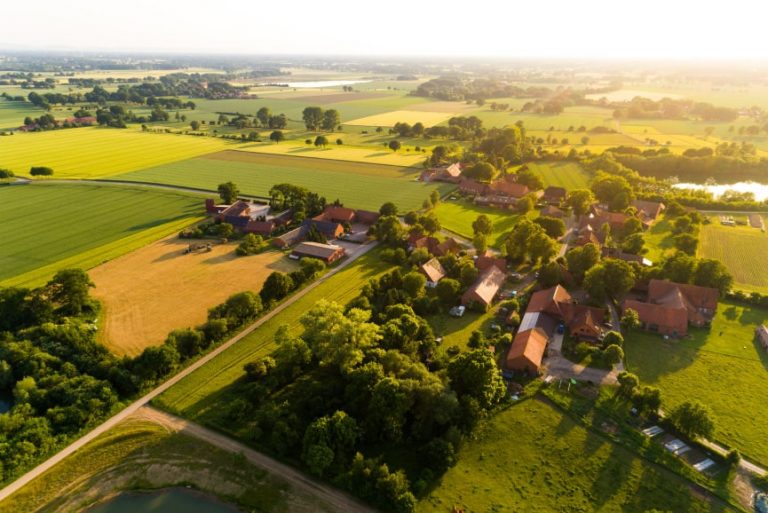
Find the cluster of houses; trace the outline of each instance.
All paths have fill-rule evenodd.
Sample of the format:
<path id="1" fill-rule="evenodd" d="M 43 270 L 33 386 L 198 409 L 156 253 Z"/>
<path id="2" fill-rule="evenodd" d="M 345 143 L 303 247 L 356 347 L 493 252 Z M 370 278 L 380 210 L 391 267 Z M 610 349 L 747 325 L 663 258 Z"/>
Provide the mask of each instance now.
<path id="1" fill-rule="evenodd" d="M 66 127 L 85 126 L 92 126 L 97 124 L 97 118 L 93 116 L 85 116 L 83 117 L 70 117 L 63 120 L 55 120 L 54 122 L 57 127 L 62 126 Z M 16 130 L 23 132 L 29 132 L 39 130 L 41 127 L 36 123 L 21 126 Z"/>
<path id="2" fill-rule="evenodd" d="M 285 232 L 293 220 L 293 212 L 289 209 L 274 213 L 269 204 L 251 201 L 239 200 L 230 205 L 219 205 L 212 199 L 205 199 L 206 212 L 218 222 L 231 224 L 236 231 L 245 234 L 254 234 L 267 238 L 272 237 L 272 244 L 279 248 L 293 247 L 292 256 L 296 258 L 307 256 L 321 259 L 329 264 L 345 256 L 344 248 L 338 245 L 307 241 L 307 237 L 313 230 L 320 234 L 328 241 L 339 239 L 361 243 L 367 241 L 369 228 L 379 219 L 379 213 L 362 210 L 356 210 L 334 205 L 327 206 L 322 213 L 312 218 L 303 220 L 300 225 Z"/>
<path id="3" fill-rule="evenodd" d="M 621 232 L 626 222 L 633 216 L 622 212 L 611 212 L 596 205 L 591 207 L 589 212 L 578 219 L 576 237 L 571 243 L 578 246 L 592 243 L 600 246 L 605 244 L 607 234 L 603 228 L 605 225 L 609 226 L 611 233 Z M 636 216 L 640 221 L 644 229 L 648 229 L 659 219 L 666 207 L 663 203 L 641 200 L 634 200 L 632 206 L 638 211 Z"/>

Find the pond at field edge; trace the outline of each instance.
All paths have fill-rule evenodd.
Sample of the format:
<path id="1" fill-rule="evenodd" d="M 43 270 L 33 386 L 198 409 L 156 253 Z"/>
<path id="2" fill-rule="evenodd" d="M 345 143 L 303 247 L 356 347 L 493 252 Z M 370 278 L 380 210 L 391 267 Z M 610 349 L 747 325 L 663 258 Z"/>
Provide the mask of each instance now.
<path id="1" fill-rule="evenodd" d="M 764 184 L 750 181 L 740 182 L 730 184 L 716 184 L 712 185 L 688 183 L 678 183 L 673 185 L 673 187 L 683 189 L 703 190 L 712 193 L 715 198 L 719 198 L 727 191 L 746 192 L 753 193 L 756 201 L 763 201 L 768 199 L 768 184 Z"/>
<path id="2" fill-rule="evenodd" d="M 243 513 L 240 509 L 222 502 L 211 496 L 192 490 L 180 488 L 171 488 L 145 493 L 124 492 L 105 502 L 88 509 L 83 513 Z"/>

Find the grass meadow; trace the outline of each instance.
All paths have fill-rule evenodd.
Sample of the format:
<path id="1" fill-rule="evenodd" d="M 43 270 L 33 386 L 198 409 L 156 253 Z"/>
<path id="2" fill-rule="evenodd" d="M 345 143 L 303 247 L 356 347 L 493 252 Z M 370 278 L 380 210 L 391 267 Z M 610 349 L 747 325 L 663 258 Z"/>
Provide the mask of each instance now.
<path id="1" fill-rule="evenodd" d="M 545 186 L 557 186 L 565 188 L 567 190 L 589 188 L 590 176 L 578 163 L 568 162 L 533 162 L 526 164 L 529 169 L 541 177 L 544 182 Z"/>
<path id="2" fill-rule="evenodd" d="M 755 228 L 738 226 L 732 227 L 720 225 L 715 218 L 712 224 L 703 226 L 700 233 L 699 257 L 714 258 L 722 262 L 734 277 L 734 285 L 738 288 L 751 292 L 768 293 L 768 267 L 762 263 L 768 253 L 768 235 Z"/>
<path id="3" fill-rule="evenodd" d="M 513 210 L 509 211 L 485 207 L 476 206 L 472 202 L 461 199 L 456 200 L 443 200 L 434 210 L 443 228 L 471 240 L 473 236 L 472 224 L 479 215 L 483 214 L 489 217 L 493 224 L 493 232 L 488 239 L 490 246 L 499 246 L 502 242 L 504 237 L 522 217 Z M 539 212 L 535 210 L 527 214 L 529 218 L 535 218 Z"/>
<path id="4" fill-rule="evenodd" d="M 318 497 L 311 497 L 295 489 L 287 482 L 246 461 L 241 455 L 231 453 L 188 435 L 170 431 L 165 427 L 137 416 L 120 424 L 61 462 L 0 503 L 0 509 L 5 513 L 27 513 L 33 511 L 47 511 L 68 512 L 87 510 L 93 503 L 124 491 L 161 489 L 176 486 L 186 486 L 239 505 L 249 511 L 254 508 L 265 513 L 292 511 L 326 510 L 327 505 Z"/>
<path id="5" fill-rule="evenodd" d="M 472 440 L 466 441 L 458 455 L 458 464 L 444 475 L 439 486 L 417 504 L 416 512 L 421 513 L 444 513 L 456 508 L 469 512 L 523 511 L 532 513 L 606 511 L 620 511 L 626 513 L 643 513 L 653 509 L 660 511 L 712 512 L 733 511 L 719 503 L 713 503 L 692 490 L 689 483 L 671 472 L 652 464 L 603 437 L 586 430 L 550 405 L 538 399 L 529 399 L 502 411 L 481 425 Z"/>
<path id="6" fill-rule="evenodd" d="M 0 283 L 4 285 L 38 285 L 50 278 L 60 267 L 92 267 L 104 261 L 137 248 L 176 231 L 202 216 L 202 200 L 196 196 L 143 188 L 65 184 L 40 184 L 0 187 L 0 218 L 5 219 L 0 227 Z"/>
<path id="7" fill-rule="evenodd" d="M 221 412 L 218 408 L 224 406 L 227 398 L 227 388 L 244 375 L 243 366 L 248 362 L 270 353 L 275 347 L 274 336 L 279 326 L 286 325 L 299 334 L 301 330 L 299 318 L 319 300 L 324 299 L 341 304 L 345 304 L 358 295 L 363 285 L 369 280 L 379 276 L 391 267 L 379 259 L 377 250 L 373 250 L 362 256 L 350 265 L 309 292 L 274 318 L 266 322 L 252 333 L 165 392 L 155 402 L 158 406 L 191 419 L 216 426 L 217 428 L 226 430 L 226 426 L 217 425 L 221 420 Z"/>
<path id="8" fill-rule="evenodd" d="M 15 129 L 22 125 L 24 118 L 28 116 L 33 117 L 38 117 L 45 112 L 41 109 L 37 108 L 26 102 L 25 103 L 5 100 L 0 99 L 0 131 L 3 130 Z"/>
<path id="9" fill-rule="evenodd" d="M 0 165 L 13 171 L 18 175 L 28 175 L 31 166 L 47 166 L 54 170 L 54 178 L 101 178 L 197 156 L 235 146 L 232 142 L 217 138 L 185 136 L 181 135 L 143 133 L 139 130 L 87 127 L 83 128 L 57 130 L 35 133 L 21 133 L 7 137 L 0 137 L 0 154 L 2 158 Z"/>
<path id="10" fill-rule="evenodd" d="M 696 399 L 712 408 L 716 427 L 715 439 L 738 449 L 744 454 L 763 463 L 768 463 L 768 439 L 765 435 L 765 419 L 760 415 L 768 401 L 768 356 L 754 339 L 754 331 L 757 325 L 768 320 L 768 310 L 721 301 L 711 329 L 690 329 L 688 338 L 681 340 L 664 340 L 658 335 L 641 332 L 632 333 L 626 337 L 625 347 L 627 368 L 638 375 L 642 383 L 659 387 L 667 410 L 687 400 Z"/>
<path id="11" fill-rule="evenodd" d="M 349 207 L 377 210 L 384 202 L 392 201 L 403 211 L 421 208 L 423 202 L 435 188 L 443 193 L 454 186 L 447 184 L 425 184 L 417 181 L 419 169 L 386 165 L 280 155 L 274 155 L 235 151 L 227 151 L 212 154 L 199 158 L 181 161 L 118 176 L 122 180 L 149 182 L 194 187 L 215 191 L 218 184 L 227 181 L 235 182 L 244 194 L 266 196 L 273 185 L 280 183 L 288 183 L 303 186 L 326 197 L 330 201 L 338 199 Z"/>

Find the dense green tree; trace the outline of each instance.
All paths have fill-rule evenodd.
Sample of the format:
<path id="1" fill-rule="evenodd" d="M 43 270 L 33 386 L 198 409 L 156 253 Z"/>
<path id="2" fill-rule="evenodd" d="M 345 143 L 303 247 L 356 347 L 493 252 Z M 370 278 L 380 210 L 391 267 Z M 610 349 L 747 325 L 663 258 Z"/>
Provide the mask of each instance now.
<path id="1" fill-rule="evenodd" d="M 565 224 L 562 219 L 546 216 L 540 216 L 533 221 L 541 226 L 542 226 L 548 236 L 554 239 L 558 239 L 565 234 Z"/>
<path id="2" fill-rule="evenodd" d="M 395 152 L 397 152 L 402 146 L 399 140 L 393 140 L 388 143 L 387 147 Z"/>
<path id="3" fill-rule="evenodd" d="M 426 278 L 423 274 L 416 272 L 407 273 L 403 278 L 403 288 L 411 298 L 416 298 L 424 294 L 426 285 Z"/>
<path id="4" fill-rule="evenodd" d="M 289 275 L 278 271 L 273 271 L 267 278 L 264 283 L 260 292 L 260 296 L 263 302 L 268 304 L 273 301 L 278 301 L 286 297 L 293 290 L 294 286 L 293 281 Z"/>
<path id="5" fill-rule="evenodd" d="M 493 224 L 489 217 L 484 214 L 480 214 L 475 221 L 472 222 L 473 233 L 476 234 L 490 235 L 493 231 Z"/>
<path id="6" fill-rule="evenodd" d="M 493 354 L 484 349 L 478 349 L 459 354 L 448 364 L 448 374 L 453 388 L 460 395 L 467 395 L 477 400 L 483 408 L 490 408 L 502 400 L 505 394 L 506 389 L 495 361 Z"/>
<path id="7" fill-rule="evenodd" d="M 385 202 L 387 203 L 382 204 L 379 210 L 380 216 L 396 216 L 398 213 L 398 208 L 394 203 L 390 202 Z M 413 222 L 408 224 L 414 224 Z"/>
<path id="8" fill-rule="evenodd" d="M 595 201 L 595 198 L 591 191 L 587 189 L 576 189 L 567 193 L 565 204 L 573 210 L 574 214 L 578 217 L 586 214 L 589 210 L 591 206 Z"/>
<path id="9" fill-rule="evenodd" d="M 629 398 L 633 396 L 634 392 L 639 385 L 639 378 L 634 374 L 629 372 L 623 371 L 617 375 L 617 381 L 619 386 L 617 392 L 621 396 Z"/>
<path id="10" fill-rule="evenodd" d="M 269 137 L 272 142 L 278 143 L 284 140 L 285 140 L 285 136 L 281 130 L 273 130 L 275 131 L 271 132 Z"/>
<path id="11" fill-rule="evenodd" d="M 444 278 L 439 281 L 435 288 L 436 293 L 441 302 L 447 305 L 453 305 L 457 302 L 461 288 L 461 284 L 457 280 L 450 278 Z"/>
<path id="12" fill-rule="evenodd" d="M 544 188 L 544 183 L 540 176 L 535 173 L 526 166 L 522 166 L 516 174 L 517 182 L 521 184 L 526 185 L 529 189 L 533 191 L 540 190 Z"/>
<path id="13" fill-rule="evenodd" d="M 477 233 L 473 238 L 472 242 L 473 246 L 478 254 L 482 254 L 486 252 L 488 246 L 487 239 L 486 235 L 481 233 Z"/>
<path id="14" fill-rule="evenodd" d="M 322 146 L 324 149 L 328 144 L 328 140 L 325 136 L 321 135 L 318 135 L 315 139 L 313 144 L 317 147 Z"/>
<path id="15" fill-rule="evenodd" d="M 623 313 L 620 320 L 621 328 L 627 332 L 637 329 L 641 325 L 638 312 L 631 308 L 626 308 Z"/>
<path id="16" fill-rule="evenodd" d="M 217 188 L 219 195 L 222 201 L 226 204 L 231 204 L 235 202 L 239 194 L 239 189 L 232 181 L 220 184 L 219 184 Z"/>
<path id="17" fill-rule="evenodd" d="M 644 250 L 645 239 L 642 233 L 635 233 L 630 235 L 624 239 L 621 245 L 621 249 L 626 252 L 631 254 L 638 255 L 643 254 Z"/>
<path id="18" fill-rule="evenodd" d="M 725 295 L 731 289 L 733 282 L 733 277 L 728 271 L 724 264 L 718 260 L 714 259 L 699 259 L 692 277 L 693 284 L 706 287 L 718 288 L 721 295 Z"/>
<path id="19" fill-rule="evenodd" d="M 603 303 L 607 298 L 619 299 L 629 291 L 634 286 L 636 277 L 633 267 L 628 263 L 622 260 L 614 259 L 607 259 L 586 272 L 583 284 L 593 301 L 597 303 Z"/>
<path id="20" fill-rule="evenodd" d="M 399 243 L 403 239 L 404 231 L 399 219 L 395 216 L 391 215 L 389 216 L 381 216 L 373 227 L 374 236 L 381 242 L 393 246 Z"/>
<path id="21" fill-rule="evenodd" d="M 468 178 L 484 182 L 488 182 L 494 179 L 498 175 L 498 170 L 490 163 L 486 161 L 482 161 L 472 166 L 467 168 L 463 171 L 462 175 Z"/>
<path id="22" fill-rule="evenodd" d="M 270 118 L 272 117 L 270 109 L 267 107 L 262 107 L 256 112 L 256 117 L 262 127 L 269 127 L 270 122 Z"/>
<path id="23" fill-rule="evenodd" d="M 623 211 L 630 205 L 634 198 L 634 194 L 632 188 L 627 179 L 621 176 L 598 172 L 592 182 L 591 189 L 599 201 L 608 205 L 611 210 L 616 211 Z"/>
<path id="24" fill-rule="evenodd" d="M 715 426 L 711 409 L 697 401 L 687 401 L 674 408 L 669 414 L 670 421 L 680 433 L 692 439 L 700 437 L 711 437 L 714 432 Z"/>
<path id="25" fill-rule="evenodd" d="M 618 364 L 623 360 L 624 356 L 624 352 L 620 346 L 615 344 L 611 344 L 606 347 L 603 351 L 603 356 L 606 362 L 613 364 Z"/>
<path id="26" fill-rule="evenodd" d="M 58 305 L 60 311 L 66 315 L 79 315 L 83 313 L 84 309 L 92 307 L 89 297 L 89 289 L 95 286 L 86 272 L 81 269 L 64 269 L 57 272 L 51 280 L 46 284 L 46 289 L 51 301 Z"/>
<path id="27" fill-rule="evenodd" d="M 323 120 L 323 109 L 320 107 L 306 107 L 302 113 L 302 118 L 305 124 L 306 129 L 310 131 L 317 131 L 321 127 Z"/>
<path id="28" fill-rule="evenodd" d="M 573 276 L 577 283 L 581 283 L 586 273 L 600 262 L 600 250 L 593 243 L 589 243 L 583 246 L 571 249 L 566 253 L 565 257 L 568 269 Z"/>
<path id="29" fill-rule="evenodd" d="M 334 131 L 341 123 L 341 119 L 340 115 L 338 111 L 334 109 L 330 109 L 323 112 L 321 127 L 323 130 L 330 131 Z"/>
<path id="30" fill-rule="evenodd" d="M 698 238 L 693 235 L 689 233 L 680 233 L 672 238 L 674 247 L 678 250 L 691 256 L 695 256 L 698 246 Z"/>

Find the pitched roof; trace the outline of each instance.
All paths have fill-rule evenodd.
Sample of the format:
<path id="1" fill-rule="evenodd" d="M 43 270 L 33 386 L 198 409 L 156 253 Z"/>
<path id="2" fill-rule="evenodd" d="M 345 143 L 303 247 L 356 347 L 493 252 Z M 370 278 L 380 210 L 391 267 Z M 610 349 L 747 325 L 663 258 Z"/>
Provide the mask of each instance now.
<path id="1" fill-rule="evenodd" d="M 657 218 L 666 207 L 663 203 L 659 202 L 643 200 L 633 200 L 632 205 L 642 214 L 641 219 L 646 216 L 648 220 L 656 220 Z"/>
<path id="2" fill-rule="evenodd" d="M 438 244 L 434 247 L 433 252 L 438 255 L 441 256 L 451 253 L 457 253 L 461 248 L 460 244 L 452 237 L 447 237 L 444 241 Z"/>
<path id="3" fill-rule="evenodd" d="M 303 242 L 295 247 L 293 251 L 294 253 L 303 255 L 316 257 L 325 259 L 329 258 L 339 251 L 345 251 L 342 247 L 334 245 L 325 244 L 314 242 Z"/>
<path id="4" fill-rule="evenodd" d="M 445 175 L 455 178 L 459 177 L 461 174 L 461 165 L 458 163 L 454 163 L 450 165 L 443 168 L 442 171 Z"/>
<path id="5" fill-rule="evenodd" d="M 483 271 L 487 269 L 492 266 L 495 266 L 501 270 L 506 270 L 507 266 L 507 260 L 503 258 L 497 257 L 487 252 L 485 254 L 479 255 L 475 261 L 475 265 L 478 270 Z"/>
<path id="6" fill-rule="evenodd" d="M 355 210 L 338 206 L 330 205 L 326 207 L 321 215 L 316 217 L 319 221 L 321 217 L 325 220 L 339 222 L 352 222 L 355 217 Z"/>
<path id="7" fill-rule="evenodd" d="M 491 303 L 497 294 L 499 289 L 506 279 L 505 273 L 494 266 L 493 266 L 481 274 L 477 281 L 466 291 L 462 297 L 462 303 L 465 304 L 473 301 L 477 301 L 487 305 Z"/>
<path id="8" fill-rule="evenodd" d="M 718 289 L 687 284 L 683 284 L 662 280 L 652 279 L 649 284 L 648 298 L 650 302 L 654 302 L 658 303 L 662 300 L 669 298 L 670 294 L 677 290 L 680 296 L 694 308 L 703 308 L 713 310 L 717 308 L 719 293 Z"/>
<path id="9" fill-rule="evenodd" d="M 356 210 L 357 220 L 361 223 L 371 225 L 376 223 L 380 216 L 381 215 L 377 212 L 362 210 Z"/>
<path id="10" fill-rule="evenodd" d="M 431 282 L 436 283 L 446 275 L 446 271 L 445 270 L 436 257 L 435 257 L 422 264 L 419 269 L 427 278 Z"/>
<path id="11" fill-rule="evenodd" d="M 250 210 L 250 203 L 243 200 L 238 200 L 221 212 L 221 215 L 226 216 L 247 216 Z"/>
<path id="12" fill-rule="evenodd" d="M 637 311 L 640 321 L 646 324 L 655 325 L 682 334 L 687 333 L 688 319 L 687 311 L 684 309 L 670 308 L 666 306 L 643 302 L 631 299 L 623 301 L 622 310 L 630 308 Z"/>
<path id="13" fill-rule="evenodd" d="M 489 188 L 495 194 L 517 198 L 521 198 L 530 192 L 530 189 L 525 185 L 518 183 L 505 180 L 499 180 L 492 183 Z"/>
<path id="14" fill-rule="evenodd" d="M 557 217 L 561 217 L 565 216 L 565 212 L 561 209 L 552 205 L 548 205 L 541 210 L 540 215 L 542 216 Z"/>
<path id="15" fill-rule="evenodd" d="M 560 303 L 568 303 L 573 301 L 572 297 L 565 288 L 560 285 L 556 286 L 536 292 L 531 296 L 526 312 L 547 312 L 562 317 L 563 313 L 560 307 Z"/>
<path id="16" fill-rule="evenodd" d="M 524 368 L 526 362 L 533 364 L 538 369 L 541 365 L 548 341 L 548 335 L 540 328 L 534 328 L 517 333 L 507 354 L 506 363 L 507 368 L 514 369 Z"/>
<path id="17" fill-rule="evenodd" d="M 459 188 L 461 192 L 477 194 L 484 194 L 488 188 L 488 184 L 481 183 L 471 179 L 466 178 L 462 178 L 459 184 Z"/>

